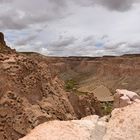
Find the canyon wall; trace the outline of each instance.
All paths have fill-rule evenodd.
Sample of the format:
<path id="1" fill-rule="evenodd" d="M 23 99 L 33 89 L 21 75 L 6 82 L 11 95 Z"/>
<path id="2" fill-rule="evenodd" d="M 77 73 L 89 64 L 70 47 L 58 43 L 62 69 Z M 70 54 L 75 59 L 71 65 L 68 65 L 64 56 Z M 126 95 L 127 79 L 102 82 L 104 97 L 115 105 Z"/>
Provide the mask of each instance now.
<path id="1" fill-rule="evenodd" d="M 78 85 L 77 87 L 79 91 L 84 92 L 94 92 L 94 89 L 99 88 L 97 87 L 103 86 L 107 88 L 112 94 L 114 93 L 116 89 L 120 88 L 121 89 L 126 89 L 140 93 L 140 77 L 140 55 L 137 54 L 133 55 L 135 54 L 131 55 L 128 55 L 112 57 L 101 57 L 97 58 L 83 57 L 77 57 L 57 58 L 46 58 L 50 65 L 51 71 L 55 71 L 56 75 L 60 75 L 58 76 L 65 81 L 72 79 L 76 81 Z"/>

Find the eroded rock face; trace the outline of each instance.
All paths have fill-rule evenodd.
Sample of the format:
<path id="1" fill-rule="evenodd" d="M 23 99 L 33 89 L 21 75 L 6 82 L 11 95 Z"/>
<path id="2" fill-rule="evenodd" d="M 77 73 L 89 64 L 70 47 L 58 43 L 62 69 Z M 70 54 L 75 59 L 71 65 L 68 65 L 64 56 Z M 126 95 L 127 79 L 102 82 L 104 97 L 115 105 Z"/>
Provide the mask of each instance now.
<path id="1" fill-rule="evenodd" d="M 15 54 L 0 54 L 0 79 L 1 77 L 0 84 L 0 126 L 1 130 L 0 133 L 0 137 L 7 140 L 17 139 L 25 135 L 28 131 L 41 123 L 45 122 L 49 120 L 66 120 L 73 119 L 77 118 L 77 116 L 73 109 L 71 103 L 69 102 L 68 95 L 63 89 L 63 82 L 56 77 L 52 77 L 49 69 L 47 64 L 40 62 L 40 63 L 23 55 Z"/>
<path id="2" fill-rule="evenodd" d="M 70 100 L 70 93 L 65 92 L 63 88 L 63 82 L 56 77 L 52 76 L 53 75 L 49 69 L 47 63 L 36 61 L 27 57 L 23 55 L 15 54 L 0 54 L 0 79 L 1 77 L 0 84 L 0 126 L 1 130 L 0 133 L 0 137 L 7 140 L 17 139 L 25 135 L 32 129 L 36 126 L 44 122 L 51 120 L 69 120 L 73 119 L 80 118 L 87 115 L 96 114 L 98 110 L 94 105 L 98 106 L 98 101 L 93 98 L 86 96 L 80 99 L 75 95 L 77 99 L 72 103 Z M 78 105 L 77 101 L 83 103 Z M 77 110 L 75 110 L 75 106 L 77 106 Z M 82 113 L 83 110 L 83 115 Z"/>

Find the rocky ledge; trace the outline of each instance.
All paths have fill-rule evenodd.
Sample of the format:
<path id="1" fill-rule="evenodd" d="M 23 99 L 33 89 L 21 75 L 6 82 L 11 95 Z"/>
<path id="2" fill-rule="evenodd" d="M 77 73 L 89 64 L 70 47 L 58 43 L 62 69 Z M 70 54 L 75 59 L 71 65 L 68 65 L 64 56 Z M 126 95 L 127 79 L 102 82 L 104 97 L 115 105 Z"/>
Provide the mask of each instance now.
<path id="1" fill-rule="evenodd" d="M 139 140 L 140 132 L 140 97 L 135 93 L 130 91 L 124 90 L 117 90 L 115 95 L 115 99 L 114 106 L 120 108 L 114 108 L 114 109 L 111 114 L 111 118 L 108 116 L 101 118 L 95 115 L 84 118 L 80 120 L 66 121 L 53 121 L 47 122 L 38 126 L 33 130 L 25 137 L 19 140 L 67 140 L 118 140 Z"/>

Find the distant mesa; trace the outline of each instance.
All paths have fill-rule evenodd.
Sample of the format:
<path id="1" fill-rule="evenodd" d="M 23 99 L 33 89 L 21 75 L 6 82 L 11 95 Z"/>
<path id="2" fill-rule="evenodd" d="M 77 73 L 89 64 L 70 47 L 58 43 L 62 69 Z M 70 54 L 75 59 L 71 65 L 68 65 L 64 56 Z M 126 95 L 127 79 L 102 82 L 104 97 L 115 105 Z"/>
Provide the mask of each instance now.
<path id="1" fill-rule="evenodd" d="M 125 54 L 123 55 L 121 56 L 123 57 L 140 57 L 140 54 Z"/>

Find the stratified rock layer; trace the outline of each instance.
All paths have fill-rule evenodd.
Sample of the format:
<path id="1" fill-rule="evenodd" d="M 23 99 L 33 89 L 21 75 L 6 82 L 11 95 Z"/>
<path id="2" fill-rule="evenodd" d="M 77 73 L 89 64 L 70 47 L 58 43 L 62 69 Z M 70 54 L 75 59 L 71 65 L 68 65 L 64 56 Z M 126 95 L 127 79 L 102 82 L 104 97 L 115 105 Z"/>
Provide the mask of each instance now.
<path id="1" fill-rule="evenodd" d="M 114 94 L 116 89 L 128 89 L 128 90 L 136 92 L 140 94 L 140 55 L 124 55 L 126 56 L 106 57 L 99 57 L 95 58 L 93 57 L 75 57 L 57 58 L 47 57 L 46 59 L 50 65 L 51 70 L 55 72 L 60 77 L 64 80 L 68 81 L 66 80 L 72 79 L 77 82 L 78 86 L 77 87 L 79 92 L 87 92 L 94 93 L 98 99 L 99 100 L 104 101 L 108 101 L 112 100 L 110 94 Z M 100 92 L 105 91 L 105 96 Z"/>

